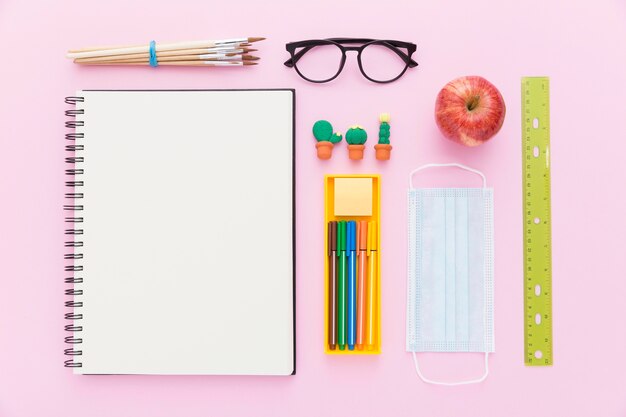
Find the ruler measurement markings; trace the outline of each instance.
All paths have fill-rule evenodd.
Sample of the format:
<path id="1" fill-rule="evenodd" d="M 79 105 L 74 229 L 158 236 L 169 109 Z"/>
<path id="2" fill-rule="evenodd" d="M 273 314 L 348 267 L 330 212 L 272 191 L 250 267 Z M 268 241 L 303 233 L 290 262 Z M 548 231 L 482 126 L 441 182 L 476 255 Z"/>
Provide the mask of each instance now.
<path id="1" fill-rule="evenodd" d="M 523 132 L 524 132 L 523 157 L 524 214 L 526 222 L 524 229 L 524 237 L 525 311 L 524 315 L 525 327 L 525 361 L 527 365 L 552 365 L 551 264 L 551 250 L 549 132 L 549 80 L 544 77 L 525 77 L 522 82 Z"/>

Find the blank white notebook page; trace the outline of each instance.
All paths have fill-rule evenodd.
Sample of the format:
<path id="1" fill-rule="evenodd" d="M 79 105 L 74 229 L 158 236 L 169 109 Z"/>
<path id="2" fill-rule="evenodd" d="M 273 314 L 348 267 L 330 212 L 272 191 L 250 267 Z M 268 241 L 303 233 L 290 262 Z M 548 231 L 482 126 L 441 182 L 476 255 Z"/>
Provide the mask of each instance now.
<path id="1" fill-rule="evenodd" d="M 82 246 L 83 283 L 75 285 L 84 295 L 74 297 L 84 305 L 74 311 L 82 314 L 82 344 L 76 346 L 83 354 L 74 360 L 83 364 L 74 373 L 93 374 L 221 374 L 288 375 L 294 371 L 293 224 L 293 148 L 294 92 L 289 90 L 240 91 L 78 91 L 85 101 L 76 106 L 85 112 L 76 118 L 85 122 L 76 131 L 85 135 L 76 143 L 84 145 L 84 162 L 76 167 L 84 169 L 83 205 Z"/>

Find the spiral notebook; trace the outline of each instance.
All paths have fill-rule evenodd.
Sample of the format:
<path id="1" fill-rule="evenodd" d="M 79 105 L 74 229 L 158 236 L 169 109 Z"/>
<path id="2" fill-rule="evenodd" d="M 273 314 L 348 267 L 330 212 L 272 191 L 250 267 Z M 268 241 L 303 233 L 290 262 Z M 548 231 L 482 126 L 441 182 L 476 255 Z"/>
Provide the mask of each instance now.
<path id="1" fill-rule="evenodd" d="M 295 355 L 294 116 L 295 91 L 287 90 L 83 91 L 68 99 L 66 146 L 66 284 L 66 365 L 78 374 L 203 374 L 286 375 L 295 374 Z"/>

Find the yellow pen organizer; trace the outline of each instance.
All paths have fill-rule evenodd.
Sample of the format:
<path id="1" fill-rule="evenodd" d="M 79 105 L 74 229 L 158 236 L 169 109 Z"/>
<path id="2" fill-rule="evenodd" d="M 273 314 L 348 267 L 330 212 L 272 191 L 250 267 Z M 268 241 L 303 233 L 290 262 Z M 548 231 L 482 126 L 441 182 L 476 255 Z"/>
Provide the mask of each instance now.
<path id="1" fill-rule="evenodd" d="M 325 175 L 325 265 L 324 269 L 325 305 L 325 353 L 344 355 L 377 354 L 381 353 L 380 284 L 381 271 L 380 262 L 380 175 Z"/>

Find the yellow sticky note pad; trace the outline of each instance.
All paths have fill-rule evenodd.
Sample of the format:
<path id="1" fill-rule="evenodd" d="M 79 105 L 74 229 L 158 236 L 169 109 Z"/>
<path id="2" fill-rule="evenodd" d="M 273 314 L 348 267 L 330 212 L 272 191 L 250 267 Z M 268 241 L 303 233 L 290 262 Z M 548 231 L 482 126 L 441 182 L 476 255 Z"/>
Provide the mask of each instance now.
<path id="1" fill-rule="evenodd" d="M 372 211 L 373 183 L 371 178 L 334 178 L 334 216 L 372 216 Z"/>

